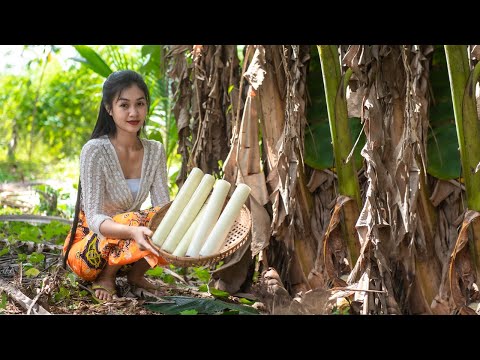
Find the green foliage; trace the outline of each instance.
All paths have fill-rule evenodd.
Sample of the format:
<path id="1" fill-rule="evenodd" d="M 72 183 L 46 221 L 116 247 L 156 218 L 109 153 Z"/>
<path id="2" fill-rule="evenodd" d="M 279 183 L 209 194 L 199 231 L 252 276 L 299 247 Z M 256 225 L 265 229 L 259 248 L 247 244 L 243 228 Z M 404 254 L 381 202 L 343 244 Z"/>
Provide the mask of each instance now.
<path id="1" fill-rule="evenodd" d="M 26 254 L 22 253 L 17 254 L 17 261 L 23 266 L 24 270 L 24 274 L 29 277 L 35 277 L 39 275 L 41 269 L 44 269 L 45 265 L 45 255 L 38 253 L 34 252 L 30 254 Z"/>
<path id="2" fill-rule="evenodd" d="M 306 164 L 315 169 L 326 169 L 334 167 L 334 161 L 331 140 L 331 136 L 329 130 L 329 126 L 328 122 L 319 122 L 306 128 L 305 133 L 305 138 L 304 147 L 305 151 L 304 158 Z"/>
<path id="3" fill-rule="evenodd" d="M 10 251 L 10 247 L 8 246 L 3 247 L 0 251 L 0 257 L 4 255 L 9 253 Z"/>
<path id="4" fill-rule="evenodd" d="M 6 235 L 7 239 L 13 242 L 17 240 L 22 241 L 31 241 L 37 243 L 42 241 L 41 233 L 42 234 L 40 227 L 26 223 L 22 222 L 6 222 L 1 224 L 0 225 L 0 232 L 2 232 Z"/>
<path id="5" fill-rule="evenodd" d="M 70 272 L 65 275 L 66 282 L 71 286 L 76 287 L 78 286 L 77 277 L 74 273 L 73 273 Z"/>
<path id="6" fill-rule="evenodd" d="M 162 66 L 164 60 L 161 54 L 161 45 L 144 45 L 141 49 L 141 53 L 142 65 L 139 72 L 146 74 L 152 74 L 155 78 L 159 78 L 163 75 L 160 70 L 165 66 Z"/>
<path id="7" fill-rule="evenodd" d="M 180 312 L 180 315 L 197 315 L 198 313 L 198 311 L 194 309 L 189 309 L 191 310 L 185 310 Z"/>
<path id="8" fill-rule="evenodd" d="M 23 273 L 28 277 L 37 277 L 40 272 L 41 271 L 36 268 L 33 267 L 29 268 Z"/>
<path id="9" fill-rule="evenodd" d="M 307 121 L 307 126 L 305 130 L 304 149 L 304 160 L 306 164 L 313 168 L 321 170 L 334 167 L 334 159 L 330 129 L 323 81 L 319 55 L 316 47 L 312 46 L 311 51 L 311 58 L 309 66 L 309 71 L 307 79 L 307 86 L 311 101 L 307 105 L 306 113 Z M 353 157 L 357 169 L 361 168 L 363 159 L 360 152 L 365 143 L 366 139 L 365 134 L 362 133 L 359 141 L 354 151 Z M 352 140 L 354 144 L 362 129 L 362 126 L 359 118 L 349 118 L 349 126 Z"/>
<path id="10" fill-rule="evenodd" d="M 449 77 L 448 76 L 446 58 L 443 46 L 436 46 L 433 54 L 432 65 L 430 73 L 430 79 L 434 101 L 430 108 L 430 126 L 427 141 L 427 172 L 436 177 L 445 180 L 459 178 L 461 170 L 460 155 L 452 102 Z"/>
<path id="11" fill-rule="evenodd" d="M 253 305 L 255 302 L 251 300 L 245 298 L 241 298 L 239 299 L 240 303 L 248 305 Z"/>
<path id="12" fill-rule="evenodd" d="M 75 48 L 83 58 L 77 59 L 79 61 L 85 64 L 89 68 L 98 74 L 104 77 L 108 77 L 112 72 L 110 68 L 104 61 L 91 47 L 83 45 L 76 45 Z"/>
<path id="13" fill-rule="evenodd" d="M 223 165 L 223 160 L 219 159 L 217 162 L 219 171 L 212 174 L 215 178 L 216 179 L 224 179 L 225 174 L 224 173 L 223 169 L 224 163 Z M 222 262 L 221 262 L 222 264 L 224 263 Z"/>
<path id="14" fill-rule="evenodd" d="M 162 267 L 159 267 L 157 266 L 152 269 L 147 270 L 146 275 L 157 278 L 162 278 L 160 277 L 164 276 L 164 271 Z"/>
<path id="15" fill-rule="evenodd" d="M 27 254 L 21 253 L 17 255 L 17 261 L 20 262 L 25 262 L 27 259 Z"/>
<path id="16" fill-rule="evenodd" d="M 62 302 L 67 301 L 73 297 L 77 297 L 84 298 L 90 295 L 88 291 L 81 289 L 77 280 L 77 276 L 70 272 L 64 274 L 64 276 L 60 278 L 60 283 L 58 287 L 58 290 L 54 292 L 52 297 L 49 299 L 49 303 L 53 303 L 57 304 Z M 75 304 L 70 305 L 75 307 Z"/>
<path id="17" fill-rule="evenodd" d="M 172 275 L 165 273 L 163 268 L 157 266 L 155 268 L 147 270 L 146 275 L 161 279 L 164 283 L 171 284 L 175 283 L 175 279 Z"/>
<path id="18" fill-rule="evenodd" d="M 58 60 L 50 59 L 42 64 L 44 71 L 32 66 L 27 67 L 24 73 L 17 75 L 5 75 L 0 78 L 0 102 L 2 106 L 0 130 L 4 135 L 0 141 L 0 146 L 5 152 L 0 152 L 0 161 L 8 156 L 8 164 L 19 164 L 19 160 L 36 165 L 41 169 L 44 165 L 47 171 L 64 158 L 78 155 L 79 149 L 89 136 L 92 130 L 96 115 L 101 87 L 100 77 L 92 75 L 86 68 L 71 66 L 65 72 Z"/>
<path id="19" fill-rule="evenodd" d="M 244 51 L 246 51 L 245 47 L 247 46 L 245 45 L 237 45 L 237 55 L 239 59 L 239 62 L 240 66 L 243 66 L 244 55 Z"/>
<path id="20" fill-rule="evenodd" d="M 54 243 L 59 245 L 63 244 L 70 228 L 69 224 L 62 223 L 58 221 L 53 221 L 47 224 L 40 224 L 34 225 L 24 222 L 0 222 L 0 237 L 8 239 L 10 243 L 14 243 L 17 241 L 31 241 L 36 243 L 45 242 L 45 241 Z"/>
<path id="21" fill-rule="evenodd" d="M 57 204 L 57 200 L 59 193 L 52 187 L 46 184 L 45 184 L 35 186 L 35 190 L 39 195 L 40 200 L 40 204 L 35 208 L 34 213 L 39 213 L 47 215 L 58 215 Z"/>
<path id="22" fill-rule="evenodd" d="M 219 290 L 215 288 L 211 287 L 210 289 L 209 287 L 209 291 L 211 295 L 217 298 L 227 298 L 231 295 L 229 293 L 221 290 Z"/>
<path id="23" fill-rule="evenodd" d="M 66 288 L 62 286 L 60 286 L 58 291 L 56 292 L 55 293 L 53 297 L 54 302 L 57 303 L 61 302 L 61 301 L 69 299 L 71 295 L 69 290 Z"/>
<path id="24" fill-rule="evenodd" d="M 33 264 L 37 264 L 42 263 L 45 261 L 45 255 L 39 253 L 34 252 L 28 256 L 28 260 Z"/>
<path id="25" fill-rule="evenodd" d="M 348 306 L 339 307 L 335 306 L 332 310 L 332 315 L 349 315 L 350 313 L 350 307 Z"/>
<path id="26" fill-rule="evenodd" d="M 202 282 L 204 283 L 208 283 L 210 279 L 210 272 L 204 267 L 194 267 L 192 268 L 193 272 L 193 276 L 197 278 Z"/>
<path id="27" fill-rule="evenodd" d="M 168 274 L 165 274 L 162 279 L 163 279 L 164 282 L 168 284 L 173 284 L 175 283 L 175 279 L 172 275 Z"/>
<path id="28" fill-rule="evenodd" d="M 167 68 L 164 57 L 165 51 L 161 45 L 129 46 L 108 45 L 104 46 L 93 46 L 79 45 L 74 47 L 80 56 L 62 62 L 57 55 L 60 51 L 56 46 L 25 46 L 25 51 L 37 54 L 25 67 L 23 72 L 13 75 L 5 74 L 0 77 L 0 101 L 2 108 L 0 112 L 0 131 L 3 135 L 0 139 L 0 182 L 31 180 L 41 178 L 51 178 L 56 174 L 63 181 L 75 182 L 78 177 L 78 161 L 80 149 L 90 136 L 98 115 L 103 81 L 110 71 L 129 68 L 138 71 L 143 75 L 150 89 L 152 103 L 149 122 L 146 131 L 148 137 L 161 140 L 166 149 L 171 197 L 177 192 L 176 178 L 181 165 L 180 155 L 176 153 L 178 140 L 175 119 L 171 110 L 173 106 L 173 94 L 169 91 L 170 83 L 165 74 Z M 71 217 L 74 210 L 59 202 L 57 212 Z M 64 164 L 70 164 L 74 166 L 65 173 Z M 37 211 L 51 213 L 53 209 L 44 208 Z"/>
<path id="29" fill-rule="evenodd" d="M 149 310 L 158 312 L 169 315 L 178 315 L 185 311 L 189 311 L 189 314 L 193 310 L 200 314 L 209 314 L 211 315 L 226 314 L 257 315 L 258 311 L 251 307 L 243 305 L 231 303 L 216 299 L 212 299 L 194 298 L 182 296 L 165 296 L 160 298 L 168 302 L 162 303 L 156 303 L 144 304 Z"/>
<path id="30" fill-rule="evenodd" d="M 6 293 L 5 292 L 1 292 L 0 310 L 0 313 L 2 313 L 4 309 L 6 309 L 7 302 L 7 298 L 8 298 Z"/>
<path id="31" fill-rule="evenodd" d="M 8 160 L 6 161 L 0 161 L 0 183 L 9 182 L 26 181 L 33 180 L 37 177 L 37 173 L 38 173 L 36 164 L 26 161 L 17 161 L 13 162 Z"/>
<path id="32" fill-rule="evenodd" d="M 43 239 L 53 242 L 58 245 L 62 245 L 70 229 L 70 225 L 57 221 L 53 221 L 45 225 L 41 224 L 40 226 L 42 233 Z"/>
<path id="33" fill-rule="evenodd" d="M 34 214 L 49 216 L 59 216 L 67 218 L 72 218 L 74 214 L 74 206 L 67 203 L 70 197 L 70 192 L 66 192 L 63 188 L 55 188 L 47 184 L 43 184 L 34 186 L 35 191 L 39 194 L 39 205 L 35 206 L 32 212 Z"/>
<path id="34" fill-rule="evenodd" d="M 457 133 L 454 125 L 446 124 L 434 128 L 430 128 L 427 145 L 427 170 L 429 174 L 444 180 L 459 178 L 460 176 L 461 168 L 458 147 Z"/>
<path id="35" fill-rule="evenodd" d="M 0 215 L 19 215 L 24 214 L 24 210 L 23 212 L 22 209 L 9 207 L 10 206 L 5 206 L 1 208 L 0 209 Z"/>

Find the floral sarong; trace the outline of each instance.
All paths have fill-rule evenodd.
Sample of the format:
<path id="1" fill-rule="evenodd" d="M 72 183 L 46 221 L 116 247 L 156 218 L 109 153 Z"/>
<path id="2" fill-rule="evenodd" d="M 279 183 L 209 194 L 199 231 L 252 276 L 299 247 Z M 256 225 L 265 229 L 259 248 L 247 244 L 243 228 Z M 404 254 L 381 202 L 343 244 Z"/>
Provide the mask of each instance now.
<path id="1" fill-rule="evenodd" d="M 156 256 L 147 250 L 140 250 L 136 242 L 132 239 L 122 239 L 106 238 L 100 239 L 97 234 L 90 230 L 86 222 L 85 214 L 82 210 L 79 216 L 79 220 L 73 244 L 68 255 L 67 263 L 73 272 L 86 281 L 93 281 L 103 269 L 107 263 L 111 265 L 125 265 L 133 263 L 143 258 L 149 263 L 151 267 L 168 265 L 168 263 L 164 258 Z M 147 209 L 134 212 L 129 212 L 118 214 L 112 217 L 115 222 L 131 226 L 148 226 L 150 221 L 156 212 L 160 211 L 160 207 L 154 207 Z M 64 244 L 63 253 L 66 251 L 70 237 L 70 231 Z"/>

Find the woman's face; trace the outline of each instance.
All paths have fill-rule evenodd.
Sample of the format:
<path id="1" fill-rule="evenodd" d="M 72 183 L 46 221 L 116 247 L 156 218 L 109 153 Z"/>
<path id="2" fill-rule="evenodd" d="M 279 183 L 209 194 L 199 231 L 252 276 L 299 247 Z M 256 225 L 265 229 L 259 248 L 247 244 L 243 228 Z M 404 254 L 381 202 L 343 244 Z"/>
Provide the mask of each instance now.
<path id="1" fill-rule="evenodd" d="M 128 88 L 124 89 L 114 98 L 112 108 L 107 112 L 112 116 L 117 128 L 117 132 L 124 132 L 131 133 L 136 135 L 143 125 L 147 114 L 147 103 L 144 92 L 135 84 Z"/>

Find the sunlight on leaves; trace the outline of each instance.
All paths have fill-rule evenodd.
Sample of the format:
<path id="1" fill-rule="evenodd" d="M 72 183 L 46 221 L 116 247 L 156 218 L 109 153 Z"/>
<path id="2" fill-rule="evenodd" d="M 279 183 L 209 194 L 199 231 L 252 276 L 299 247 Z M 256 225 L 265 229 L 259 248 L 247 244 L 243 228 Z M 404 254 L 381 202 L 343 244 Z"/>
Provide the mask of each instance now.
<path id="1" fill-rule="evenodd" d="M 64 287 L 60 287 L 59 291 L 55 293 L 54 298 L 54 300 L 55 302 L 59 302 L 70 297 L 70 293 L 69 290 Z"/>
<path id="2" fill-rule="evenodd" d="M 73 273 L 68 273 L 66 276 L 66 278 L 72 286 L 76 287 L 78 285 L 77 280 L 77 276 Z"/>
<path id="3" fill-rule="evenodd" d="M 149 276 L 161 278 L 164 274 L 164 272 L 163 268 L 156 266 L 158 267 L 156 267 L 152 269 L 147 270 L 146 275 L 150 275 Z"/>
<path id="4" fill-rule="evenodd" d="M 194 309 L 189 309 L 191 310 L 185 310 L 180 312 L 180 315 L 197 315 L 198 313 L 198 311 Z"/>
<path id="5" fill-rule="evenodd" d="M 255 302 L 245 298 L 240 298 L 239 300 L 242 304 L 251 305 L 255 303 Z"/>
<path id="6" fill-rule="evenodd" d="M 194 273 L 194 277 L 195 275 L 201 282 L 208 283 L 208 282 L 210 279 L 210 274 L 206 268 L 198 267 L 194 267 L 193 269 Z"/>
<path id="7" fill-rule="evenodd" d="M 214 297 L 221 298 L 226 298 L 230 296 L 231 295 L 227 292 L 213 288 L 210 288 L 210 294 L 214 296 Z"/>
<path id="8" fill-rule="evenodd" d="M 25 275 L 29 277 L 34 277 L 38 276 L 38 275 L 40 272 L 41 271 L 37 269 L 32 267 L 32 268 L 29 269 L 25 271 Z"/>
<path id="9" fill-rule="evenodd" d="M 44 262 L 46 256 L 40 253 L 34 252 L 28 256 L 29 261 L 33 264 L 36 264 Z"/>
<path id="10" fill-rule="evenodd" d="M 9 253 L 10 248 L 7 246 L 5 247 L 4 248 L 0 250 L 0 257 L 8 253 Z"/>
<path id="11" fill-rule="evenodd" d="M 2 294 L 0 304 L 0 310 L 4 309 L 6 308 L 7 300 L 7 296 L 5 292 L 2 292 Z"/>

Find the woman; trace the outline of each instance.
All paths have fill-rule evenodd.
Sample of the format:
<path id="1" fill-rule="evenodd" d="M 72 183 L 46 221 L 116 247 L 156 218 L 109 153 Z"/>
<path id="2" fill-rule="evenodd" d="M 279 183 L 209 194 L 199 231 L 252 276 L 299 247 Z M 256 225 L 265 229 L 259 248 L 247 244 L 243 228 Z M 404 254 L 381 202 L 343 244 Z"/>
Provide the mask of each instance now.
<path id="1" fill-rule="evenodd" d="M 165 151 L 163 145 L 157 141 L 140 138 L 141 129 L 145 126 L 146 118 L 150 104 L 149 91 L 142 77 L 134 71 L 125 70 L 112 73 L 106 80 L 103 86 L 103 95 L 96 124 L 90 140 L 83 146 L 80 157 L 80 182 L 73 226 L 65 241 L 64 250 L 64 262 L 82 279 L 93 282 L 92 287 L 98 300 L 110 300 L 116 296 L 115 288 L 117 271 L 128 263 L 127 281 L 133 286 L 152 290 L 154 285 L 145 279 L 144 274 L 150 267 L 167 264 L 149 238 L 153 233 L 148 227 L 149 222 L 155 213 L 169 201 Z M 138 211 L 150 193 L 153 209 Z M 70 234 L 75 234 L 72 242 Z"/>

